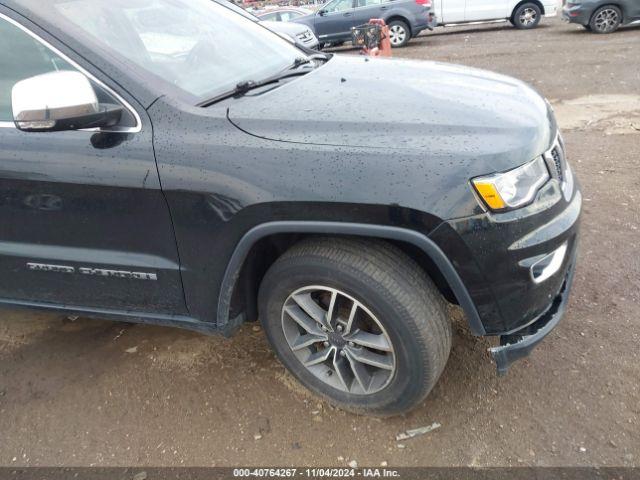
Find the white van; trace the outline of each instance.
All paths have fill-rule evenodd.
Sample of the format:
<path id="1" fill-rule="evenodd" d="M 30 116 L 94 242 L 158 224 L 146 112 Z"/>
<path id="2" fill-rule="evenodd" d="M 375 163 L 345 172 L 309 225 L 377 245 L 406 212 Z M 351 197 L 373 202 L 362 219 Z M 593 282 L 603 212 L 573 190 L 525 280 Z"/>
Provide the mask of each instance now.
<path id="1" fill-rule="evenodd" d="M 539 23 L 542 16 L 555 16 L 559 8 L 559 0 L 433 0 L 434 11 L 438 19 L 438 25 L 443 25 L 495 21 L 510 21 L 516 28 L 525 29 L 535 28 Z"/>

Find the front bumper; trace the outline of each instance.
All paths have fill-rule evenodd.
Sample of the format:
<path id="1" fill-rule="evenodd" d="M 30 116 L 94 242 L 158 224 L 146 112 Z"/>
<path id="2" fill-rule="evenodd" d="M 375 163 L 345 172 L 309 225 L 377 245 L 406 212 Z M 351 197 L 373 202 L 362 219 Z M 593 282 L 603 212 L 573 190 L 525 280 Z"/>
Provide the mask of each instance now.
<path id="1" fill-rule="evenodd" d="M 504 375 L 514 362 L 529 355 L 534 348 L 556 327 L 564 315 L 573 281 L 575 268 L 577 249 L 574 250 L 563 284 L 546 311 L 531 324 L 523 329 L 508 335 L 500 336 L 500 346 L 491 348 L 490 351 L 496 363 L 498 375 Z"/>
<path id="2" fill-rule="evenodd" d="M 519 331 L 533 323 L 545 312 L 560 290 L 577 246 L 582 203 L 582 196 L 576 183 L 571 200 L 564 200 L 558 183 L 554 180 L 542 189 L 535 204 L 515 211 L 502 214 L 486 214 L 447 221 L 440 225 L 430 236 L 449 258 L 465 286 L 479 317 L 480 326 L 472 332 L 478 335 L 503 336 Z M 566 250 L 561 262 L 549 277 L 541 281 L 537 268 L 549 255 L 566 246 Z"/>
<path id="3" fill-rule="evenodd" d="M 570 167 L 564 160 L 564 156 L 555 156 L 547 152 L 543 155 L 554 178 L 540 189 L 534 202 L 528 206 L 508 212 L 500 213 L 485 212 L 477 215 L 450 220 L 440 225 L 430 236 L 449 258 L 465 286 L 470 300 L 461 304 L 467 314 L 472 332 L 477 335 L 501 336 L 501 346 L 490 350 L 502 375 L 514 361 L 527 355 L 559 322 L 566 306 L 575 267 L 582 203 L 580 187 Z M 552 148 L 554 153 L 563 152 L 561 142 Z"/>

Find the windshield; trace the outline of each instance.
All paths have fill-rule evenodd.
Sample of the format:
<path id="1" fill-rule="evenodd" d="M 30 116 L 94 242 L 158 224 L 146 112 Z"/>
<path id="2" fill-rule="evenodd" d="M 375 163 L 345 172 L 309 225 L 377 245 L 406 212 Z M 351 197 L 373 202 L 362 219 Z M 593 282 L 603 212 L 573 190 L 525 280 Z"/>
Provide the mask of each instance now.
<path id="1" fill-rule="evenodd" d="M 211 0 L 56 0 L 49 2 L 38 0 L 24 0 L 25 4 L 37 15 L 75 37 L 78 41 L 96 45 L 140 72 L 162 88 L 162 93 L 174 93 L 196 104 L 231 90 L 240 82 L 257 81 L 278 73 L 305 55 L 290 43 L 256 23 Z"/>

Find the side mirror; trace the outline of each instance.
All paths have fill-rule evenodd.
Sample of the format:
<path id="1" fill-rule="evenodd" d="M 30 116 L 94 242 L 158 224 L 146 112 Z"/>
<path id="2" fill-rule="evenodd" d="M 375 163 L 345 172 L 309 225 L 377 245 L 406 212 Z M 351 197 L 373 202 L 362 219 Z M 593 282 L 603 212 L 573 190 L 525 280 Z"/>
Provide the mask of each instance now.
<path id="1" fill-rule="evenodd" d="M 327 14 L 327 10 L 323 9 L 322 9 L 318 11 L 318 15 L 321 16 L 325 16 Z"/>
<path id="2" fill-rule="evenodd" d="M 12 90 L 12 105 L 15 124 L 22 131 L 57 131 L 112 127 L 119 123 L 122 113 L 122 106 L 99 103 L 95 92 L 89 80 L 83 74 L 73 71 L 56 71 L 50 73 L 34 76 L 16 83 Z"/>

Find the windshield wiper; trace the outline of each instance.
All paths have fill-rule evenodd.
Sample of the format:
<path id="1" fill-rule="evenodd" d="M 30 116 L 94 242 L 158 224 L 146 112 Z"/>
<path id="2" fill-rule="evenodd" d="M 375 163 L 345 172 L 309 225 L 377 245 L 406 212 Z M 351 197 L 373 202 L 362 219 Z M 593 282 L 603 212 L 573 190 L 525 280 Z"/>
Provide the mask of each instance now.
<path id="1" fill-rule="evenodd" d="M 293 63 L 287 70 L 294 70 L 298 68 L 303 65 L 305 65 L 311 63 L 311 58 L 299 57 L 295 59 Z"/>
<path id="2" fill-rule="evenodd" d="M 306 74 L 313 69 L 308 69 L 298 70 L 301 66 L 312 63 L 310 58 L 299 57 L 290 66 L 276 74 L 259 81 L 249 80 L 240 82 L 231 90 L 214 97 L 198 104 L 197 106 L 205 108 L 210 106 L 222 100 L 232 97 L 239 97 L 244 95 L 251 90 L 256 89 L 271 84 L 277 83 L 281 80 L 287 78 Z"/>
<path id="3" fill-rule="evenodd" d="M 332 58 L 333 54 L 330 54 L 322 52 L 314 52 L 309 55 L 310 60 L 316 60 L 326 62 Z"/>

